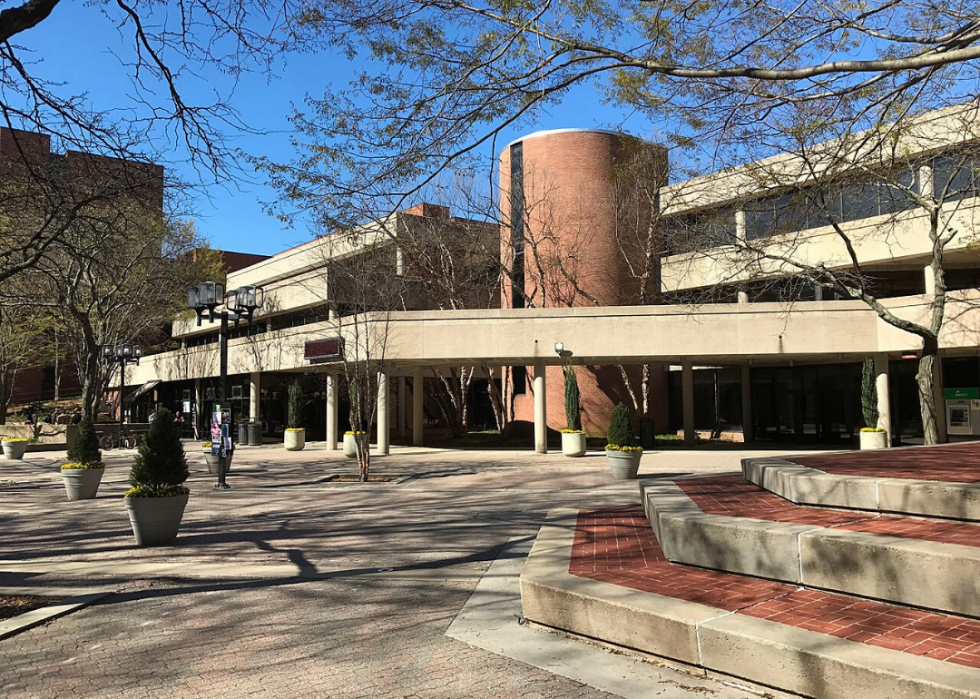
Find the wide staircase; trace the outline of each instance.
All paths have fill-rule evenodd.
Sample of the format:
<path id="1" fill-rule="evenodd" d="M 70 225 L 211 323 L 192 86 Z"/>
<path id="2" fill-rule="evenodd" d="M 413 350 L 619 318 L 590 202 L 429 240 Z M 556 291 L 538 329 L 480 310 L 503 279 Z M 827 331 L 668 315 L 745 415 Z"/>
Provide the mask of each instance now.
<path id="1" fill-rule="evenodd" d="M 523 614 L 530 621 L 801 695 L 824 699 L 874 697 L 980 698 L 980 445 L 958 445 L 788 459 L 745 459 L 742 475 L 640 480 L 640 504 L 594 511 L 558 510 L 551 512 L 535 543 L 521 578 Z"/>

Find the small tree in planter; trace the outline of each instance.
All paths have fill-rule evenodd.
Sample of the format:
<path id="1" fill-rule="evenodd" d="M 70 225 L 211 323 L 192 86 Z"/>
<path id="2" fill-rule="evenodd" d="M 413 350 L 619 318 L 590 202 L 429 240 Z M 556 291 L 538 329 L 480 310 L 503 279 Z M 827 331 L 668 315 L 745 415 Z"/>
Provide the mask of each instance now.
<path id="1" fill-rule="evenodd" d="M 581 416 L 580 393 L 575 372 L 573 366 L 568 366 L 565 376 L 565 400 L 566 428 L 562 430 L 562 451 L 565 456 L 580 457 L 586 453 L 586 439 L 582 427 Z"/>
<path id="2" fill-rule="evenodd" d="M 92 421 L 86 418 L 80 422 L 71 447 L 67 451 L 68 463 L 61 466 L 61 472 L 69 500 L 93 499 L 96 495 L 104 473 L 104 466 L 96 432 Z"/>
<path id="3" fill-rule="evenodd" d="M 288 388 L 287 407 L 287 426 L 284 440 L 286 449 L 291 451 L 302 450 L 305 446 L 305 430 L 302 426 L 302 417 L 304 405 L 304 396 L 302 386 L 299 380 L 295 380 Z"/>
<path id="4" fill-rule="evenodd" d="M 862 369 L 861 400 L 863 417 L 865 425 L 860 431 L 860 446 L 861 450 L 886 448 L 888 436 L 885 430 L 878 426 L 879 413 L 878 408 L 878 396 L 876 382 L 876 374 L 873 360 L 869 358 L 864 361 Z"/>
<path id="5" fill-rule="evenodd" d="M 188 499 L 189 489 L 183 485 L 189 475 L 185 454 L 180 439 L 180 431 L 170 410 L 162 408 L 151 425 L 141 444 L 130 473 L 129 482 L 132 487 L 124 496 L 137 545 L 152 546 L 172 543 L 176 538 L 182 516 Z"/>
<path id="6" fill-rule="evenodd" d="M 631 479 L 636 477 L 643 449 L 636 444 L 636 439 L 629 413 L 624 403 L 619 403 L 612 412 L 607 434 L 606 454 L 615 479 Z"/>

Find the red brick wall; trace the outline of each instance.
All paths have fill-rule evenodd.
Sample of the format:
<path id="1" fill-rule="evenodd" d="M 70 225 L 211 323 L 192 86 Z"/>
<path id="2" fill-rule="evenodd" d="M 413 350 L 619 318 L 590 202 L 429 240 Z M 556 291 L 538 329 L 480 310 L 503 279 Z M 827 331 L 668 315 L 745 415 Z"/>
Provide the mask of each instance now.
<path id="1" fill-rule="evenodd" d="M 644 234 L 651 212 L 633 209 L 633 217 L 625 217 L 616 200 L 628 195 L 624 184 L 617 185 L 613 174 L 629 152 L 635 152 L 638 142 L 614 134 L 590 131 L 568 131 L 523 138 L 525 206 L 525 291 L 529 306 L 558 306 L 625 305 L 637 302 L 637 281 L 630 271 L 620 243 Z M 583 426 L 590 434 L 604 434 L 612 408 L 620 401 L 632 408 L 632 403 L 617 366 L 581 367 L 577 371 L 583 406 Z M 511 153 L 509 145 L 500 156 L 500 196 L 502 215 L 501 254 L 506 270 L 513 266 L 510 219 L 511 177 Z M 563 379 L 560 367 L 551 367 L 547 373 L 549 426 L 554 429 L 565 428 Z M 667 426 L 666 378 L 661 364 L 652 367 L 651 393 L 652 415 L 658 425 Z M 513 418 L 516 423 L 533 421 L 533 396 L 529 387 L 526 395 L 513 396 Z M 502 305 L 510 307 L 512 296 L 509 279 L 505 276 Z M 634 389 L 639 392 L 640 367 L 629 367 Z M 563 338 L 566 348 L 575 352 L 575 337 Z M 585 320 L 581 332 L 589 332 Z"/>

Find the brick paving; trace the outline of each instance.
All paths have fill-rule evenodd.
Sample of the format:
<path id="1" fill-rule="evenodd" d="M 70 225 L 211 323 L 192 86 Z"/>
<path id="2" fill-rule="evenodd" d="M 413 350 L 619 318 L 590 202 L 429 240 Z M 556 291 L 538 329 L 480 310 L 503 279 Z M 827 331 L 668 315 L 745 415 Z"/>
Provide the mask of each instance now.
<path id="1" fill-rule="evenodd" d="M 787 457 L 792 462 L 833 474 L 888 478 L 930 480 L 963 483 L 980 483 L 980 442 L 965 443 L 925 447 L 912 447 L 882 450 L 875 450 Z"/>
<path id="2" fill-rule="evenodd" d="M 980 620 L 914 610 L 903 607 L 736 575 L 673 565 L 666 560 L 641 506 L 624 506 L 579 512 L 569 569 L 570 574 L 655 594 L 716 607 L 725 610 L 862 643 L 980 669 Z"/>
<path id="3" fill-rule="evenodd" d="M 677 481 L 677 485 L 707 514 L 722 515 L 778 522 L 805 524 L 821 527 L 831 527 L 852 531 L 943 543 L 980 547 L 980 525 L 968 523 L 890 515 L 878 515 L 798 506 L 737 476 L 711 476 L 687 480 Z"/>
<path id="4" fill-rule="evenodd" d="M 228 493 L 214 493 L 201 456 L 189 448 L 191 497 L 176 547 L 136 549 L 121 499 L 131 456 L 111 452 L 98 499 L 67 503 L 55 455 L 32 457 L 28 464 L 0 464 L 0 572 L 13 559 L 51 566 L 83 561 L 113 563 L 117 570 L 144 563 L 293 565 L 298 573 L 331 572 L 333 579 L 179 580 L 100 574 L 82 578 L 63 575 L 0 573 L 0 586 L 109 586 L 122 590 L 101 603 L 0 642 L 0 694 L 6 699 L 146 698 L 217 699 L 328 697 L 335 699 L 454 699 L 479 696 L 506 699 L 604 699 L 608 694 L 443 636 L 505 541 L 533 538 L 548 511 L 555 507 L 601 507 L 639 501 L 635 482 L 613 482 L 602 455 L 577 459 L 512 452 L 407 451 L 374 461 L 375 472 L 414 476 L 404 484 L 333 484 L 324 479 L 357 467 L 339 454 L 317 451 L 315 446 L 300 453 L 269 447 L 237 453 Z M 741 453 L 679 455 L 645 459 L 642 474 L 736 471 Z M 715 699 L 736 696 L 719 684 Z M 676 696 L 691 696 L 675 687 Z"/>

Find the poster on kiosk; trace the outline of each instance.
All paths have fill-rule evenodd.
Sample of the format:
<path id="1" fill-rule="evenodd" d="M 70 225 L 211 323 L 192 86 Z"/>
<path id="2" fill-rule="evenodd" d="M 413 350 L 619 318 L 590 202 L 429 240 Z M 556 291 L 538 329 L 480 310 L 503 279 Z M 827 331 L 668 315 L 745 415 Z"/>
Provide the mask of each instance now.
<path id="1" fill-rule="evenodd" d="M 222 409 L 221 405 L 216 403 L 213 409 L 211 421 L 211 453 L 214 455 L 225 456 L 231 453 L 232 449 L 230 430 L 230 411 Z"/>

